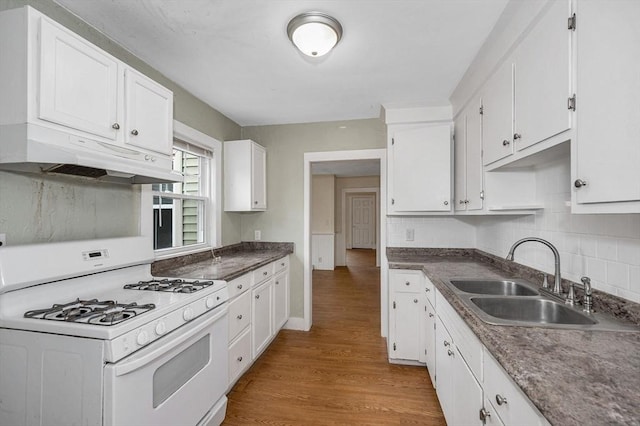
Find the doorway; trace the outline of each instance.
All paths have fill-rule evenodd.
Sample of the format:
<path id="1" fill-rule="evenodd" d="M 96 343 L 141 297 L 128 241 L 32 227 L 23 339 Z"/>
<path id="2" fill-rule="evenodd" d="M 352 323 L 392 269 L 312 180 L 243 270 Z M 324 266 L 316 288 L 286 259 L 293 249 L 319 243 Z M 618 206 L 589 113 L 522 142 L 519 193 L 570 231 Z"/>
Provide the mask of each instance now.
<path id="1" fill-rule="evenodd" d="M 376 195 L 375 230 L 376 257 L 380 258 L 380 332 L 382 336 L 386 337 L 388 311 L 387 306 L 387 268 L 385 252 L 386 248 L 386 238 L 385 227 L 381 225 L 381 218 L 386 217 L 386 204 L 380 201 L 386 198 L 386 149 L 372 149 L 370 150 L 338 151 L 328 152 L 305 153 L 304 158 L 304 269 L 303 277 L 304 305 L 303 330 L 310 330 L 312 323 L 312 294 L 313 290 L 312 275 L 312 234 L 311 230 L 312 180 L 312 165 L 327 165 L 331 166 L 339 163 L 356 162 L 362 160 L 374 160 L 367 162 L 375 164 L 379 171 L 379 188 L 371 188 Z M 346 244 L 341 245 L 341 240 L 346 242 L 344 238 L 339 238 L 336 233 L 336 253 L 346 252 Z M 346 205 L 346 193 L 364 192 L 360 191 L 354 191 L 354 188 L 343 188 L 342 206 Z M 346 232 L 344 210 L 342 209 L 342 229 Z"/>

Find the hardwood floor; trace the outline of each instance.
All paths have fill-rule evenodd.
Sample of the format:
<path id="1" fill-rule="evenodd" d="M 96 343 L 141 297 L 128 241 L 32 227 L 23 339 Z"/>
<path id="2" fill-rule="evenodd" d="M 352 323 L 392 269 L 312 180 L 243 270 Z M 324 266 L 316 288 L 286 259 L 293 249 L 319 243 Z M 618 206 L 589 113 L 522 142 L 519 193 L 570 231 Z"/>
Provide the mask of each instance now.
<path id="1" fill-rule="evenodd" d="M 380 335 L 380 293 L 379 268 L 375 268 L 375 250 L 348 250 L 347 267 L 340 267 L 333 271 L 313 271 L 313 326 L 310 332 L 282 330 L 271 345 L 234 387 L 228 395 L 229 400 L 225 425 L 249 425 L 254 424 L 277 425 L 389 425 L 399 424 L 444 425 L 445 421 L 425 367 L 390 365 L 387 360 L 385 341 Z"/>

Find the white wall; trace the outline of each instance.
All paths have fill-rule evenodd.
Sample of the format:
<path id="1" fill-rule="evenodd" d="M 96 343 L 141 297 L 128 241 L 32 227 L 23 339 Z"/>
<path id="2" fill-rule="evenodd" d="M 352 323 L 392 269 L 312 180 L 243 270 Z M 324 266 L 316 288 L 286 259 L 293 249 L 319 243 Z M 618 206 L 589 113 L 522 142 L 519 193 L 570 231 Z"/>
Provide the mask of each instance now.
<path id="1" fill-rule="evenodd" d="M 474 225 L 475 218 L 431 217 L 406 217 L 389 216 L 387 219 L 387 238 L 389 247 L 413 247 L 436 248 L 474 248 L 476 245 L 476 229 Z M 409 228 L 414 230 L 414 241 L 407 241 L 406 236 L 406 232 Z"/>
<path id="2" fill-rule="evenodd" d="M 311 220 L 311 233 L 330 234 L 334 234 L 334 222 L 335 214 L 334 210 L 335 196 L 335 175 L 313 175 L 312 180 Z"/>
<path id="3" fill-rule="evenodd" d="M 576 282 L 585 275 L 590 277 L 595 288 L 640 303 L 640 214 L 612 215 L 578 215 L 570 213 L 570 207 L 566 205 L 570 198 L 570 172 L 568 158 L 538 168 L 536 175 L 537 181 L 538 200 L 544 204 L 544 210 L 533 216 L 510 217 L 487 217 L 480 219 L 476 228 L 478 248 L 499 256 L 505 256 L 513 242 L 524 237 L 531 236 L 545 238 L 557 247 L 561 256 L 561 276 Z M 551 251 L 542 245 L 534 243 L 525 243 L 516 250 L 515 261 L 553 274 L 554 263 Z"/>

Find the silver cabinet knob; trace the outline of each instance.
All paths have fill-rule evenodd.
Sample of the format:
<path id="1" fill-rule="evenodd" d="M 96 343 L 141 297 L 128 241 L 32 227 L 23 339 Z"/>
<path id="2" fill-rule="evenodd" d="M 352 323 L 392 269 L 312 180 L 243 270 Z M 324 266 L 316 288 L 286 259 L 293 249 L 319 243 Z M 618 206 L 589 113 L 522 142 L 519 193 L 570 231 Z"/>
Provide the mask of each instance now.
<path id="1" fill-rule="evenodd" d="M 428 292 L 426 293 L 430 292 L 430 289 L 429 288 L 425 288 L 425 292 Z"/>
<path id="2" fill-rule="evenodd" d="M 242 313 L 241 315 L 240 313 L 237 317 L 238 320 L 241 320 L 243 317 Z"/>
<path id="3" fill-rule="evenodd" d="M 260 297 L 259 293 L 258 295 L 255 296 L 256 299 L 259 299 Z"/>
<path id="4" fill-rule="evenodd" d="M 502 141 L 502 145 L 504 146 L 508 146 L 510 143 L 510 141 L 506 139 Z"/>
<path id="5" fill-rule="evenodd" d="M 258 201 L 254 201 L 254 204 L 257 205 L 258 203 Z"/>
<path id="6" fill-rule="evenodd" d="M 116 130 L 119 130 L 120 128 L 120 127 L 119 123 L 113 123 L 111 127 Z"/>
<path id="7" fill-rule="evenodd" d="M 238 284 L 237 287 L 237 289 L 241 290 L 243 287 L 243 285 L 242 284 Z"/>
<path id="8" fill-rule="evenodd" d="M 131 132 L 132 135 L 137 136 L 139 134 L 138 130 L 134 129 Z"/>
<path id="9" fill-rule="evenodd" d="M 239 356 L 237 359 L 238 362 L 242 362 L 243 358 L 242 356 Z"/>
<path id="10" fill-rule="evenodd" d="M 414 303 L 418 303 L 418 299 L 414 299 Z"/>
<path id="11" fill-rule="evenodd" d="M 502 396 L 498 394 L 496 394 L 495 398 L 498 405 L 500 406 L 504 404 L 507 404 L 507 398 Z"/>
<path id="12" fill-rule="evenodd" d="M 513 138 L 515 140 L 521 139 L 522 135 L 518 133 L 514 133 Z"/>
<path id="13" fill-rule="evenodd" d="M 282 262 L 281 265 L 283 268 L 285 266 L 285 262 Z"/>
<path id="14" fill-rule="evenodd" d="M 444 205 L 446 206 L 450 204 L 449 203 L 448 201 L 444 201 Z"/>
<path id="15" fill-rule="evenodd" d="M 263 274 L 264 276 L 268 275 L 268 271 L 264 271 Z"/>
<path id="16" fill-rule="evenodd" d="M 482 408 L 481 408 L 479 413 L 479 417 L 481 421 L 485 422 L 487 418 L 488 418 L 491 416 L 489 411 L 487 411 L 484 407 Z"/>
<path id="17" fill-rule="evenodd" d="M 448 352 L 448 356 L 454 356 L 454 352 L 450 349 L 448 349 L 447 354 Z"/>
<path id="18" fill-rule="evenodd" d="M 580 188 L 587 185 L 587 181 L 581 179 L 577 179 L 574 181 L 574 185 L 576 188 Z"/>
<path id="19" fill-rule="evenodd" d="M 450 346 L 450 342 L 449 342 L 445 340 L 444 342 L 443 340 L 443 343 L 445 347 Z"/>
<path id="20" fill-rule="evenodd" d="M 410 284 L 410 281 L 406 281 L 405 284 L 407 286 L 411 285 Z"/>
<path id="21" fill-rule="evenodd" d="M 429 317 L 434 317 L 434 314 L 433 313 L 429 313 Z"/>
<path id="22" fill-rule="evenodd" d="M 275 284 L 278 285 L 279 285 L 279 281 L 276 281 Z"/>

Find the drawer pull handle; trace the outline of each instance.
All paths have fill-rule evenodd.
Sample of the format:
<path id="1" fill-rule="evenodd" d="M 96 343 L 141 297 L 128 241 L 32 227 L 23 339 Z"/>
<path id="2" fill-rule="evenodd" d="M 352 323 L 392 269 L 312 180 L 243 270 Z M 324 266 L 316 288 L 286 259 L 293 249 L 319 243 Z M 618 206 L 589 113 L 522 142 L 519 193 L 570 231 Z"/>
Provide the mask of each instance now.
<path id="1" fill-rule="evenodd" d="M 131 132 L 132 135 L 137 136 L 139 134 L 138 130 L 134 129 Z"/>
<path id="2" fill-rule="evenodd" d="M 429 313 L 429 317 L 434 317 L 434 314 L 433 313 Z"/>
<path id="3" fill-rule="evenodd" d="M 450 346 L 450 342 L 449 342 L 445 340 L 443 343 L 445 347 L 446 347 Z"/>
<path id="4" fill-rule="evenodd" d="M 486 423 L 486 419 L 490 417 L 491 417 L 491 415 L 489 411 L 488 411 L 483 407 L 484 408 L 480 409 L 479 416 L 480 420 Z"/>
<path id="5" fill-rule="evenodd" d="M 285 264 L 284 261 L 283 263 L 282 261 L 281 266 L 283 266 L 284 268 Z"/>
<path id="6" fill-rule="evenodd" d="M 120 128 L 120 127 L 119 123 L 115 122 L 117 123 L 114 123 L 111 127 L 116 130 L 119 130 Z"/>
<path id="7" fill-rule="evenodd" d="M 418 303 L 418 299 L 414 299 L 414 303 Z"/>
<path id="8" fill-rule="evenodd" d="M 239 314 L 237 317 L 238 320 L 242 320 L 243 316 L 242 314 Z"/>
<path id="9" fill-rule="evenodd" d="M 449 356 L 454 356 L 454 353 L 450 348 L 447 352 Z"/>
<path id="10" fill-rule="evenodd" d="M 405 284 L 405 285 L 409 286 L 410 285 L 410 281 L 406 281 Z"/>
<path id="11" fill-rule="evenodd" d="M 268 271 L 264 271 L 263 274 L 264 276 L 268 275 Z"/>
<path id="12" fill-rule="evenodd" d="M 507 404 L 507 398 L 502 396 L 498 394 L 497 393 L 495 398 L 498 405 L 500 406 L 504 404 Z"/>
<path id="13" fill-rule="evenodd" d="M 431 289 L 427 288 L 426 287 L 425 292 L 430 292 L 430 290 Z"/>
<path id="14" fill-rule="evenodd" d="M 259 299 L 260 297 L 259 293 L 258 295 L 255 296 L 256 299 Z"/>
<path id="15" fill-rule="evenodd" d="M 240 284 L 236 286 L 238 287 L 237 288 L 240 290 L 244 287 L 242 286 L 244 285 Z"/>
<path id="16" fill-rule="evenodd" d="M 242 362 L 243 361 L 243 357 L 241 356 L 240 356 L 237 358 L 238 362 Z"/>

